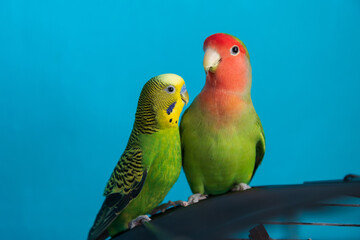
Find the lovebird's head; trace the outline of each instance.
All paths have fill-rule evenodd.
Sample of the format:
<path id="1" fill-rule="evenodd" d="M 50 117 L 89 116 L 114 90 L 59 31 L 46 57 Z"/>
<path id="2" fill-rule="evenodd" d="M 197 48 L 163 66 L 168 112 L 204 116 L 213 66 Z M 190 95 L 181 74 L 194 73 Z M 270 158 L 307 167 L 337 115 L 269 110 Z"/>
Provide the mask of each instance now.
<path id="1" fill-rule="evenodd" d="M 141 92 L 137 108 L 135 124 L 139 126 L 147 128 L 148 127 L 157 129 L 161 129 L 171 127 L 177 127 L 178 125 L 179 117 L 184 106 L 189 100 L 189 96 L 183 79 L 179 76 L 175 74 L 162 74 L 151 79 L 145 84 Z"/>
<path id="2" fill-rule="evenodd" d="M 210 79 L 210 84 L 217 84 L 221 89 L 222 87 L 231 89 L 240 90 L 245 87 L 247 81 L 251 81 L 251 70 L 249 53 L 243 42 L 237 38 L 231 35 L 223 33 L 218 33 L 210 36 L 205 40 L 203 48 L 205 52 L 203 62 L 204 69 L 208 78 Z"/>

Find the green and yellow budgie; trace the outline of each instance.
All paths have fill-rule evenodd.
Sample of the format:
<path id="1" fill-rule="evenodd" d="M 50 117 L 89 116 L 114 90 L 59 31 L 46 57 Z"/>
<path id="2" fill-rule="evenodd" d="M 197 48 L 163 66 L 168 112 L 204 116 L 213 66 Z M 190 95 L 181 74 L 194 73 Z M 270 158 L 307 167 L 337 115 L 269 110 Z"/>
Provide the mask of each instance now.
<path id="1" fill-rule="evenodd" d="M 227 34 L 220 33 L 212 35 L 205 40 L 204 45 L 205 54 L 203 63 L 206 74 L 206 82 L 203 89 L 183 115 L 180 126 L 180 130 L 183 158 L 183 167 L 188 181 L 194 195 L 189 198 L 190 204 L 206 198 L 206 194 L 221 194 L 231 190 L 235 191 L 247 189 L 249 183 L 262 160 L 265 152 L 265 141 L 263 129 L 259 118 L 253 106 L 250 93 L 252 77 L 249 54 L 244 44 L 237 38 Z"/>
<path id="2" fill-rule="evenodd" d="M 126 230 L 129 226 L 150 219 L 145 215 L 159 205 L 179 176 L 181 168 L 181 149 L 178 122 L 181 111 L 189 99 L 184 80 L 176 74 L 163 74 L 149 80 L 142 89 L 137 108 L 134 126 L 127 145 L 107 184 L 104 194 L 106 198 L 88 235 L 89 240 L 106 238 L 108 235 L 113 236 L 122 231 Z"/>

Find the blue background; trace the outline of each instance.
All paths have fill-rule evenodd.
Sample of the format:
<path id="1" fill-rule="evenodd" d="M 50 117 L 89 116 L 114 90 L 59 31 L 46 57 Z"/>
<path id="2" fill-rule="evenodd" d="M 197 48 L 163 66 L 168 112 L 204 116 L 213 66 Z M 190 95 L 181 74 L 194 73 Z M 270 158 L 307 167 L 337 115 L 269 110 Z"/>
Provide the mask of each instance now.
<path id="1" fill-rule="evenodd" d="M 84 239 L 103 200 L 103 189 L 128 139 L 132 126 L 138 98 L 143 84 L 153 76 L 169 72 L 179 74 L 185 79 L 191 100 L 201 91 L 205 78 L 202 62 L 203 55 L 202 44 L 206 37 L 217 32 L 230 33 L 242 39 L 250 53 L 253 72 L 252 98 L 265 130 L 267 149 L 264 160 L 251 185 L 299 183 L 304 181 L 342 178 L 346 173 L 360 173 L 358 150 L 360 142 L 359 114 L 360 68 L 360 1 L 339 1 L 182 1 L 177 3 L 168 1 L 67 1 L 49 1 L 1 0 L 0 5 L 0 208 L 0 233 L 2 239 L 59 239 Z M 165 200 L 186 199 L 190 191 L 183 173 Z"/>

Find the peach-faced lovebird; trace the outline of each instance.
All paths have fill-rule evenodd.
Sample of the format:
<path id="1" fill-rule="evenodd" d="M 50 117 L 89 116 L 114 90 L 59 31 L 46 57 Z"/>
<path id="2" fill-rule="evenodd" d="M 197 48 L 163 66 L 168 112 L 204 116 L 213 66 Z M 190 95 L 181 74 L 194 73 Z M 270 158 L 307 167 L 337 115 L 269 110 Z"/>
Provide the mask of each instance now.
<path id="1" fill-rule="evenodd" d="M 180 127 L 180 131 L 182 147 L 183 167 L 189 184 L 194 195 L 189 198 L 189 204 L 193 203 L 205 198 L 207 194 L 214 195 L 224 193 L 230 190 L 237 191 L 251 188 L 246 184 L 250 182 L 263 158 L 265 151 L 265 141 L 263 129 L 259 118 L 253 106 L 251 98 L 251 91 L 252 75 L 249 54 L 244 44 L 237 38 L 228 34 L 220 33 L 209 36 L 204 43 L 204 49 L 205 53 L 203 63 L 206 74 L 206 82 L 203 89 L 183 115 Z"/>
<path id="2" fill-rule="evenodd" d="M 133 129 L 126 147 L 111 176 L 104 191 L 106 198 L 88 235 L 88 240 L 104 239 L 109 235 L 113 236 L 122 231 L 149 220 L 147 214 L 161 203 L 168 192 L 179 176 L 181 169 L 181 152 L 178 120 L 183 107 L 189 99 L 184 80 L 179 76 L 174 74 L 163 74 L 149 80 L 142 89 L 138 103 Z"/>

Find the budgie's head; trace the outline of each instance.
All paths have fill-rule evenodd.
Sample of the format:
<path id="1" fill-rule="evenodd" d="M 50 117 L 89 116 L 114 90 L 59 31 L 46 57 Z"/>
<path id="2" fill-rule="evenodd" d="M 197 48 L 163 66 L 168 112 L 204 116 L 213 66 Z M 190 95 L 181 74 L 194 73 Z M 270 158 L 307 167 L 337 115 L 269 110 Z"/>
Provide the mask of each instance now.
<path id="1" fill-rule="evenodd" d="M 203 63 L 203 65 L 207 75 L 207 79 L 209 79 L 209 84 L 214 85 L 218 88 L 223 88 L 227 90 L 233 90 L 231 91 L 241 90 L 248 85 L 248 79 L 251 79 L 251 70 L 249 53 L 244 43 L 237 38 L 231 35 L 223 33 L 218 33 L 210 36 L 205 40 L 203 48 L 205 52 Z"/>
<path id="2" fill-rule="evenodd" d="M 158 129 L 162 129 L 170 127 L 177 127 L 180 114 L 185 104 L 187 104 L 189 100 L 189 96 L 183 79 L 179 76 L 175 74 L 162 74 L 151 79 L 145 84 L 140 95 L 136 115 L 135 125 L 143 132 L 148 133 L 154 132 Z"/>

